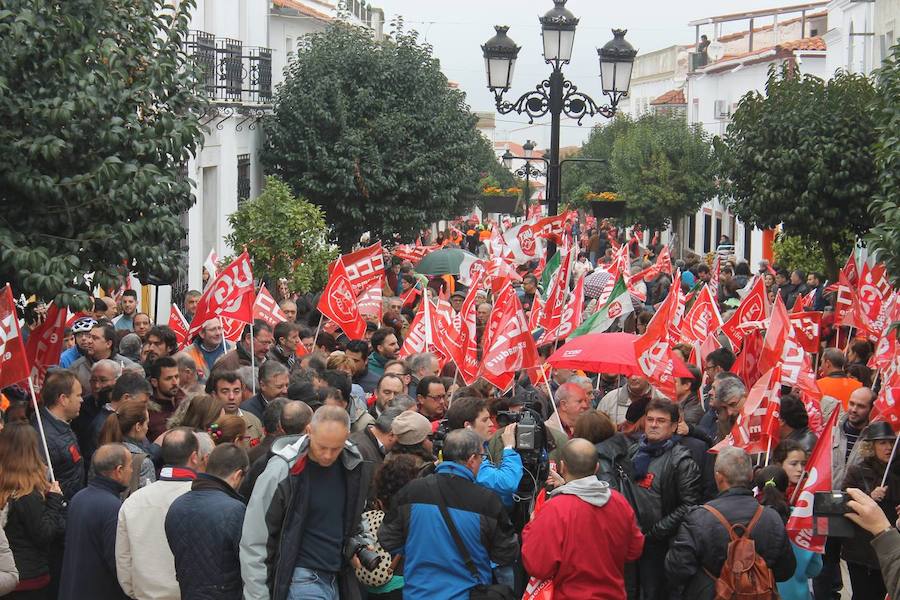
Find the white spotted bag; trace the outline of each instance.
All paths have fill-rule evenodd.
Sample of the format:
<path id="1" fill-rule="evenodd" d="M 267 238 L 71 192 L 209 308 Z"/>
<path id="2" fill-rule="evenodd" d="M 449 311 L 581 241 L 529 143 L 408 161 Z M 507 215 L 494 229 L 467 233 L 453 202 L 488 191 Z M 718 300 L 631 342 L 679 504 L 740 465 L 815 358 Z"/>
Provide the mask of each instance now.
<path id="1" fill-rule="evenodd" d="M 362 566 L 356 569 L 356 575 L 359 581 L 368 587 L 373 588 L 381 586 L 387 583 L 393 577 L 393 570 L 390 568 L 392 560 L 389 553 L 376 543 L 374 547 L 377 553 L 381 556 L 381 560 L 376 569 L 371 571 Z M 378 510 L 370 510 L 364 512 L 362 516 L 362 521 L 364 525 L 366 534 L 372 539 L 377 539 L 377 532 L 385 516 L 385 512 Z"/>

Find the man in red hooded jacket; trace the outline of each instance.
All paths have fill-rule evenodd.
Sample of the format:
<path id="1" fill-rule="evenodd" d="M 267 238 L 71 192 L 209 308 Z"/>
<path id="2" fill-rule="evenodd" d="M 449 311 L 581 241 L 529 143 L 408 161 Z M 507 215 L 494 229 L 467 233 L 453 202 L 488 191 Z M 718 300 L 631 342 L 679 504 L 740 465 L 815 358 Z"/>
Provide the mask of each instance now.
<path id="1" fill-rule="evenodd" d="M 525 528 L 522 535 L 522 557 L 526 572 L 541 580 L 553 579 L 554 600 L 625 599 L 624 564 L 639 559 L 644 545 L 644 537 L 636 522 L 634 512 L 623 496 L 595 476 L 599 460 L 594 445 L 583 439 L 572 439 L 563 448 L 560 464 L 560 474 L 566 482 L 550 493 L 550 498 Z"/>

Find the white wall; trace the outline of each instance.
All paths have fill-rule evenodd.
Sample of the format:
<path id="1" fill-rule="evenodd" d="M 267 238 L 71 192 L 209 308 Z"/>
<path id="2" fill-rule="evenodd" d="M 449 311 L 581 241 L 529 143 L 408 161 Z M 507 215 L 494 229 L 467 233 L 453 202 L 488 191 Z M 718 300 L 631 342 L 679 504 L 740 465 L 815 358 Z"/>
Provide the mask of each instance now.
<path id="1" fill-rule="evenodd" d="M 724 100 L 733 111 L 741 97 L 751 91 L 764 92 L 769 67 L 773 62 L 767 61 L 724 72 L 714 73 L 694 73 L 688 79 L 686 94 L 688 105 L 688 119 L 691 124 L 700 124 L 707 133 L 716 136 L 724 135 L 730 118 L 719 118 L 715 110 L 716 100 Z M 724 204 L 717 198 L 705 204 L 695 215 L 696 225 L 693 240 L 687 239 L 687 218 L 682 235 L 687 247 L 703 255 L 706 230 L 706 215 L 711 217 L 710 245 L 713 251 L 722 233 L 728 235 L 734 244 L 738 258 L 745 258 L 745 227 L 740 221 L 735 219 Z M 826 77 L 826 60 L 822 52 L 812 56 L 803 56 L 797 59 L 802 71 L 820 77 Z M 750 245 L 749 260 L 751 267 L 763 258 L 762 231 L 754 228 L 750 233 Z M 721 219 L 721 230 L 717 228 L 717 219 Z"/>

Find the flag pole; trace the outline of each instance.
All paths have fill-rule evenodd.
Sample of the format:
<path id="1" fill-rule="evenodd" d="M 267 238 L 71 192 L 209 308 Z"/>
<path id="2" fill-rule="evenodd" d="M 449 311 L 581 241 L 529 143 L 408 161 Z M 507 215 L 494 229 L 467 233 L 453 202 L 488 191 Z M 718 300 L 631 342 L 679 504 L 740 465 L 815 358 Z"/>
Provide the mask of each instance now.
<path id="1" fill-rule="evenodd" d="M 323 323 L 324 315 L 324 314 L 320 312 L 320 318 L 316 331 L 314 339 L 314 346 L 313 353 L 317 347 L 317 339 Z"/>
<path id="2" fill-rule="evenodd" d="M 51 482 L 55 481 L 55 477 L 43 425 L 42 419 L 40 413 L 40 409 L 37 402 L 36 394 L 31 376 L 29 375 L 28 380 L 30 393 L 35 411 L 35 415 L 41 440 L 45 454 L 47 458 L 47 464 L 49 471 L 49 478 Z"/>
<path id="3" fill-rule="evenodd" d="M 892 451 L 889 460 L 885 469 L 885 473 L 881 483 L 881 487 L 884 487 L 886 484 L 887 477 L 890 471 L 891 466 L 897 450 L 898 444 L 898 440 L 900 440 L 900 435 L 895 440 Z"/>
<path id="4" fill-rule="evenodd" d="M 551 401 L 551 405 L 553 409 L 553 413 L 559 426 L 559 430 L 564 434 L 566 433 L 565 429 L 562 424 L 560 419 L 552 389 L 549 383 L 546 372 L 542 365 L 539 367 L 545 383 Z"/>
<path id="5" fill-rule="evenodd" d="M 800 479 L 791 497 L 789 504 L 792 506 L 794 505 L 799 494 L 804 485 L 805 481 L 810 473 L 804 469 Z"/>
<path id="6" fill-rule="evenodd" d="M 771 447 L 772 443 L 772 438 L 771 436 L 767 436 L 768 438 L 764 466 L 768 466 L 769 464 Z"/>
<path id="7" fill-rule="evenodd" d="M 223 353 L 227 352 L 227 349 L 225 333 L 224 322 L 221 316 L 218 316 L 220 326 L 221 326 L 223 333 L 223 342 L 222 340 Z"/>
<path id="8" fill-rule="evenodd" d="M 254 327 L 253 323 L 250 323 L 250 331 L 251 335 L 250 340 L 251 369 L 252 369 L 251 381 L 252 387 L 251 387 L 253 395 L 256 395 L 256 366 L 255 362 L 254 341 Z"/>

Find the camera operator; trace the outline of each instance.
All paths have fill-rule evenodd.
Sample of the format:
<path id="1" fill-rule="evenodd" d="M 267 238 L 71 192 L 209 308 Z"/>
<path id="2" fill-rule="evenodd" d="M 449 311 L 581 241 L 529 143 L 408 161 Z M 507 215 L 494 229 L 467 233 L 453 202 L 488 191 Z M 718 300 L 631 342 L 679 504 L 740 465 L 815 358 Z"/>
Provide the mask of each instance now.
<path id="1" fill-rule="evenodd" d="M 446 413 L 447 430 L 468 429 L 475 431 L 482 441 L 483 450 L 483 460 L 476 479 L 476 483 L 496 493 L 507 508 L 513 506 L 513 495 L 517 489 L 523 474 L 523 466 L 521 458 L 515 449 L 516 423 L 509 424 L 502 431 L 503 452 L 500 464 L 495 466 L 487 456 L 487 445 L 494 433 L 494 426 L 485 400 L 472 397 L 463 397 L 455 400 Z"/>

